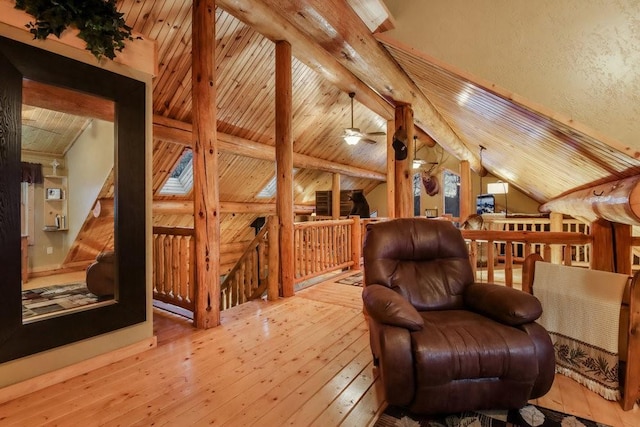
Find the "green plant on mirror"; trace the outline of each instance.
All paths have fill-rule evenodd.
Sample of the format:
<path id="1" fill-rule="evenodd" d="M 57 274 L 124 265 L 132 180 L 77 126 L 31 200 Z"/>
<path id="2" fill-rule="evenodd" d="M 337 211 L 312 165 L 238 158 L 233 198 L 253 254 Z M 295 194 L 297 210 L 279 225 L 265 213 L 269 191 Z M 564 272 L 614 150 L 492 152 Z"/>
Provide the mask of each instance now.
<path id="1" fill-rule="evenodd" d="M 115 0 L 16 0 L 16 8 L 24 11 L 36 18 L 36 22 L 29 22 L 26 26 L 35 39 L 46 39 L 51 33 L 60 38 L 61 33 L 68 27 L 76 27 L 79 31 L 78 36 L 86 42 L 86 49 L 99 59 L 104 56 L 114 60 L 117 51 L 122 51 L 126 40 L 132 40 L 131 27 L 127 26 L 122 14 L 117 11 Z"/>

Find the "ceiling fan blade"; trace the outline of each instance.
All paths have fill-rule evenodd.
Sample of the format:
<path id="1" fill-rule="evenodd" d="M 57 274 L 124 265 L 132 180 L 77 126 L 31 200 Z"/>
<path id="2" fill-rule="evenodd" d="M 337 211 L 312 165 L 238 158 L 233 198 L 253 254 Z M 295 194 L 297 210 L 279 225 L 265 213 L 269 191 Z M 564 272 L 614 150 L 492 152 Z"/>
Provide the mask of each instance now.
<path id="1" fill-rule="evenodd" d="M 371 144 L 377 144 L 377 141 L 374 140 L 369 138 L 364 137 L 360 139 L 361 141 Z"/>
<path id="2" fill-rule="evenodd" d="M 380 131 L 376 131 L 378 132 L 369 132 L 365 133 L 365 135 L 370 136 L 382 136 L 386 135 L 386 132 Z"/>

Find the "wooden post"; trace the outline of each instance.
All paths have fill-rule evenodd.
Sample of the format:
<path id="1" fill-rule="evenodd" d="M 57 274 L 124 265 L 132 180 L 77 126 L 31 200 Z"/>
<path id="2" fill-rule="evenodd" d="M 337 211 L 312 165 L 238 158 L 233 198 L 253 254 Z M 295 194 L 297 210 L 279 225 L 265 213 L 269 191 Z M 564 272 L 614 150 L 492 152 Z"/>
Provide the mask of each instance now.
<path id="1" fill-rule="evenodd" d="M 351 269 L 360 271 L 360 263 L 362 248 L 361 225 L 359 216 L 352 216 L 353 222 L 351 226 L 351 251 L 352 259 L 354 263 Z"/>
<path id="2" fill-rule="evenodd" d="M 460 188 L 460 222 L 465 221 L 473 212 L 471 208 L 473 206 L 472 201 L 471 169 L 469 161 L 465 160 L 460 162 L 460 175 L 461 179 Z"/>
<path id="3" fill-rule="evenodd" d="M 195 236 L 197 288 L 194 321 L 196 327 L 206 329 L 220 324 L 220 276 L 219 272 L 220 246 L 219 199 L 219 182 L 217 161 L 218 157 L 216 130 L 216 113 L 215 56 L 215 0 L 197 0 L 193 2 L 192 23 L 192 53 L 193 140 L 194 154 L 193 158 L 194 188 L 194 230 Z"/>
<path id="4" fill-rule="evenodd" d="M 277 192 L 276 209 L 280 224 L 280 266 L 283 296 L 288 297 L 294 295 L 294 228 L 293 205 L 293 141 L 291 136 L 292 108 L 292 68 L 291 45 L 286 41 L 277 41 L 275 50 L 276 58 L 275 129 Z"/>
<path id="5" fill-rule="evenodd" d="M 556 212 L 550 212 L 550 232 L 559 232 L 563 231 L 563 214 Z M 555 245 L 551 245 L 551 252 L 549 261 L 554 264 L 561 264 L 563 256 L 562 251 L 562 246 L 554 244 Z"/>
<path id="6" fill-rule="evenodd" d="M 339 219 L 340 215 L 340 205 L 341 201 L 340 188 L 340 174 L 335 172 L 332 176 L 332 219 Z"/>
<path id="7" fill-rule="evenodd" d="M 406 140 L 404 142 L 406 146 L 407 156 L 404 160 L 395 159 L 395 190 L 396 218 L 410 217 L 414 217 L 413 208 L 413 176 L 412 172 L 413 146 L 414 143 L 413 138 L 414 129 L 413 120 L 413 113 L 410 105 L 404 104 L 396 107 L 395 120 L 395 126 L 396 132 L 406 134 Z"/>
<path id="8" fill-rule="evenodd" d="M 632 225 L 614 223 L 614 249 L 616 252 L 616 272 L 624 274 L 632 275 L 632 253 L 633 249 L 632 244 Z"/>
<path id="9" fill-rule="evenodd" d="M 279 221 L 277 216 L 269 216 L 267 219 L 268 253 L 267 299 L 270 301 L 278 300 L 279 295 Z"/>
<path id="10" fill-rule="evenodd" d="M 387 179 L 386 183 L 387 187 L 387 217 L 391 218 L 395 218 L 396 209 L 395 198 L 395 159 L 394 150 L 392 146 L 393 140 L 393 134 L 395 131 L 395 121 L 390 119 L 387 123 Z"/>

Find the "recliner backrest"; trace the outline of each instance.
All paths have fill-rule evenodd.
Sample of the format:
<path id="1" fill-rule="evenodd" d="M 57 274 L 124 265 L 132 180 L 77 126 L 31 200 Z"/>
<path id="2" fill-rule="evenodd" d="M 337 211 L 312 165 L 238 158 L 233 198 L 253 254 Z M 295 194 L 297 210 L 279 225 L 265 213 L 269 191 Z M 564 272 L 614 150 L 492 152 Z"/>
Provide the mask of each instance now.
<path id="1" fill-rule="evenodd" d="M 365 285 L 378 284 L 391 288 L 402 295 L 419 310 L 459 309 L 464 307 L 462 295 L 466 287 L 474 281 L 466 245 L 459 231 L 450 222 L 420 218 L 403 218 L 383 222 L 368 224 L 363 251 L 365 274 Z"/>

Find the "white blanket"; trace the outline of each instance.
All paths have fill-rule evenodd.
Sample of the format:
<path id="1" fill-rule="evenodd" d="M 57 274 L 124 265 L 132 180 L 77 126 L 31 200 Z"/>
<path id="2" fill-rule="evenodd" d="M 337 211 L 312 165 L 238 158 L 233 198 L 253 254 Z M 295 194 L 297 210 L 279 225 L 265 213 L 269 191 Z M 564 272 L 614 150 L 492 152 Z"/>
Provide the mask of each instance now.
<path id="1" fill-rule="evenodd" d="M 572 378 L 610 400 L 618 400 L 620 396 L 618 377 L 618 343 L 620 307 L 625 287 L 629 279 L 627 275 L 552 264 L 545 262 L 536 262 L 533 294 L 541 301 L 543 313 L 538 322 L 550 332 L 556 355 L 556 371 Z"/>

